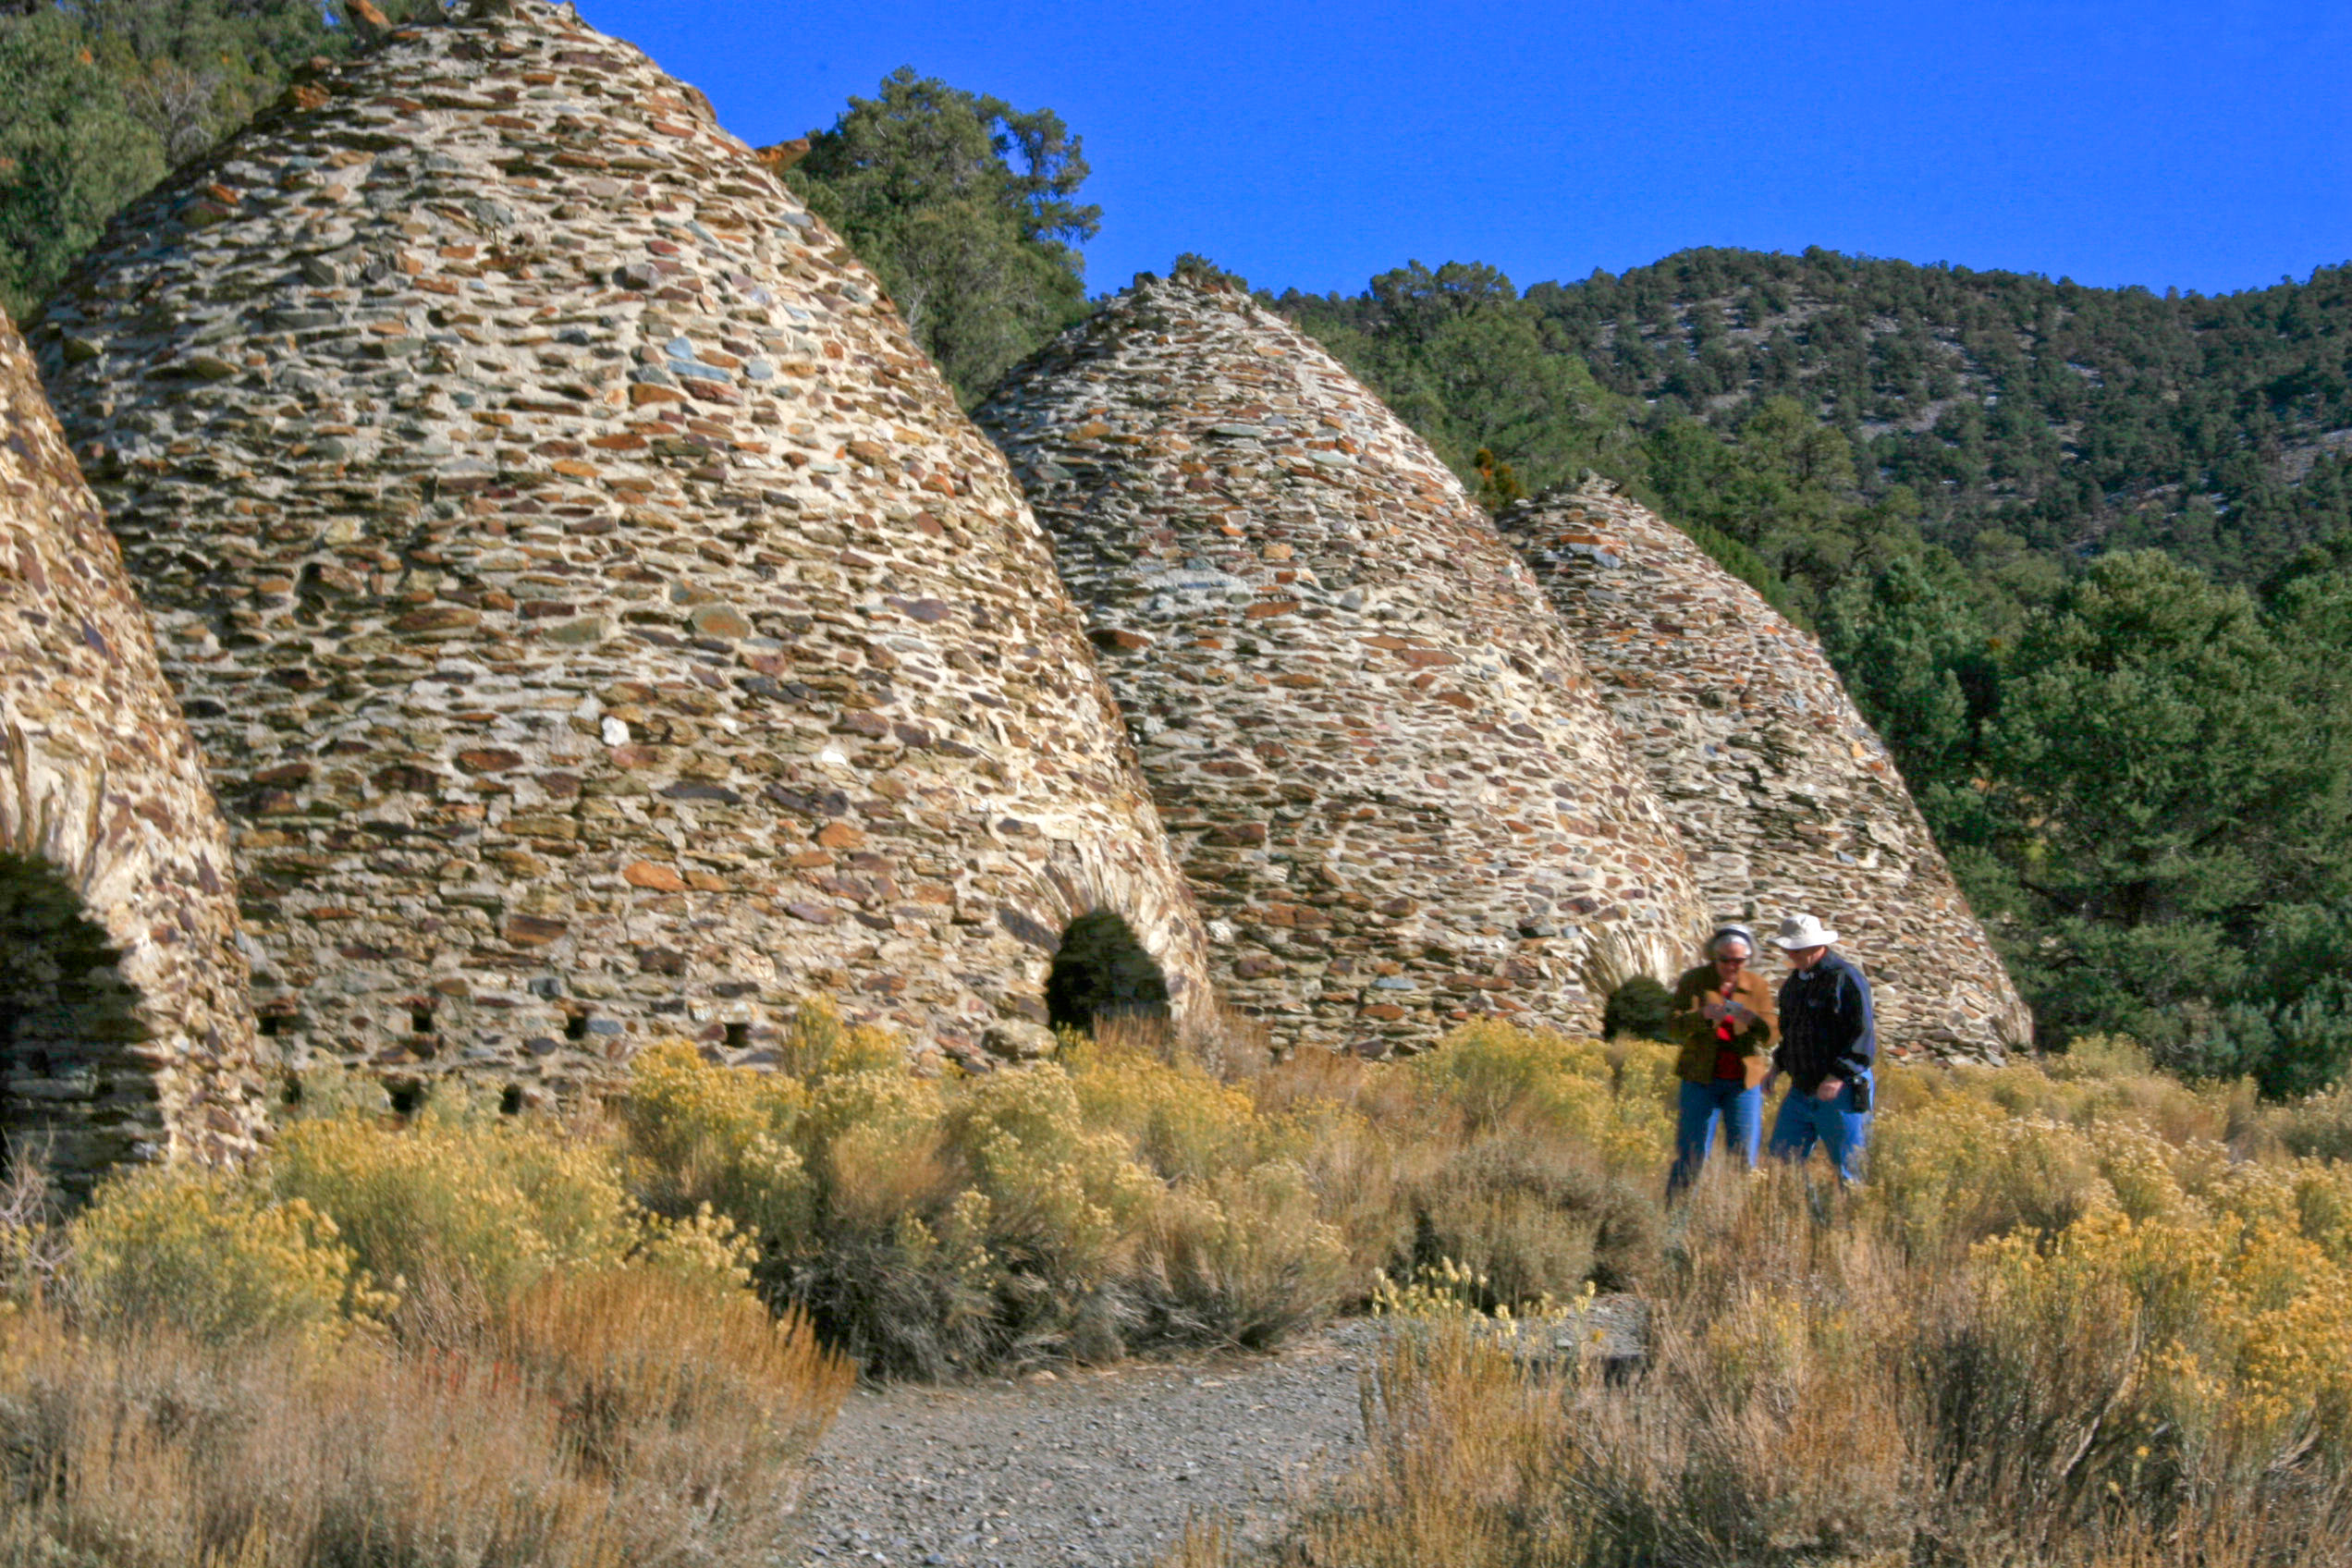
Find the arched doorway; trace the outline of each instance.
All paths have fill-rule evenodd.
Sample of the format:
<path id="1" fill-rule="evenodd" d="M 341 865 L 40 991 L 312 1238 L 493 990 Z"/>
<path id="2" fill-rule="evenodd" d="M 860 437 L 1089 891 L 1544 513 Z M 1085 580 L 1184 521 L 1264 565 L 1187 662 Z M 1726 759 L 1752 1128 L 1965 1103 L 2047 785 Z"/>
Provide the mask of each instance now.
<path id="1" fill-rule="evenodd" d="M 1097 910 L 1076 918 L 1064 932 L 1047 985 L 1047 1002 L 1050 1025 L 1091 1031 L 1098 1020 L 1123 1019 L 1167 1020 L 1170 1015 L 1170 996 L 1165 975 L 1124 918 L 1110 911 Z"/>
<path id="2" fill-rule="evenodd" d="M 29 1148 L 43 1152 L 61 1179 L 85 1179 L 132 1154 L 154 1127 L 155 1084 L 151 1072 L 124 1050 L 147 1034 L 136 1012 L 139 995 L 118 972 L 120 955 L 104 930 L 88 918 L 76 889 L 46 861 L 0 851 L 0 1169 Z"/>

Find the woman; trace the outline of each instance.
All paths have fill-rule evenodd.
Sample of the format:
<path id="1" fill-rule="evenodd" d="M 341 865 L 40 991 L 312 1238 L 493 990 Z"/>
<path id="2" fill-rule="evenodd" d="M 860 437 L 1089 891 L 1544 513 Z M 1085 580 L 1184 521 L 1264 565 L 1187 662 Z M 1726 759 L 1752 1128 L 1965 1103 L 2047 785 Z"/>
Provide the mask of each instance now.
<path id="1" fill-rule="evenodd" d="M 1761 1124 L 1762 1084 L 1770 1069 L 1777 1031 L 1777 1007 L 1771 985 L 1749 967 L 1756 945 L 1752 932 L 1743 925 L 1720 926 L 1708 940 L 1709 962 L 1682 974 L 1673 990 L 1668 1028 L 1680 1046 L 1678 1121 L 1675 1161 L 1669 1181 L 1670 1196 L 1694 1182 L 1711 1150 L 1719 1122 L 1749 1170 L 1757 1165 Z"/>

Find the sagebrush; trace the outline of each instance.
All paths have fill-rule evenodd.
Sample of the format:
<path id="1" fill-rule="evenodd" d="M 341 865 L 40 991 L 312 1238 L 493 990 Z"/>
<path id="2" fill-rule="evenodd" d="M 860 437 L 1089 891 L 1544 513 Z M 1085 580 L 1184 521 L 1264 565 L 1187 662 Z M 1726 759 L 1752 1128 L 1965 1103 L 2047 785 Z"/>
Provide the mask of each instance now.
<path id="1" fill-rule="evenodd" d="M 1475 1260 L 1503 1300 L 1570 1294 L 1590 1278 L 1614 1287 L 1637 1280 L 1654 1258 L 1660 1216 L 1652 1190 L 1666 1150 L 1668 1051 L 1474 1024 L 1413 1064 L 1378 1065 L 1312 1052 L 1231 1083 L 1148 1041 L 1070 1039 L 1057 1062 L 979 1078 L 911 1076 L 894 1042 L 811 1008 L 795 1025 L 780 1072 L 754 1076 L 711 1065 L 683 1045 L 646 1053 L 618 1111 L 651 1209 L 672 1216 L 709 1209 L 759 1238 L 758 1278 L 773 1300 L 798 1304 L 864 1362 L 884 1371 L 928 1376 L 1067 1358 L 1105 1360 L 1153 1343 L 1200 1342 L 1261 1346 L 1369 1296 L 1378 1277 L 1449 1257 Z"/>
<path id="2" fill-rule="evenodd" d="M 2156 1073 L 2127 1043 L 2101 1040 L 2065 1059 L 1995 1071 L 1894 1065 L 1888 1072 L 1871 1182 L 1849 1194 L 1785 1168 L 1748 1176 L 1716 1164 L 1683 1210 L 1648 1280 L 1648 1366 L 1628 1380 L 1567 1361 L 1528 1362 L 1516 1340 L 1483 1329 L 1475 1290 L 1457 1285 L 1385 1351 L 1366 1460 L 1311 1501 L 1285 1545 L 1254 1557 L 1216 1528 L 1197 1530 L 1171 1560 L 1193 1568 L 1260 1561 L 1403 1568 L 1409 1565 L 1905 1565 L 1908 1568 L 2270 1568 L 2352 1561 L 2352 1167 L 2310 1154 L 2344 1124 L 2338 1097 L 2264 1107 L 2244 1086 L 2190 1086 Z"/>

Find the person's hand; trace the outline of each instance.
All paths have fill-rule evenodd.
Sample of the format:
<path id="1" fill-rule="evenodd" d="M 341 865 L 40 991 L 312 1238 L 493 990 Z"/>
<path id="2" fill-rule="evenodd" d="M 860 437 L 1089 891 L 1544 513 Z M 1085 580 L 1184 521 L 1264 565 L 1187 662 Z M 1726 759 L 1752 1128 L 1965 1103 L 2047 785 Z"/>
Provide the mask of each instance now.
<path id="1" fill-rule="evenodd" d="M 1711 1022 L 1720 1021 L 1726 1015 L 1727 1004 L 1718 1001 L 1709 1001 L 1700 1010 L 1701 1016 Z"/>
<path id="2" fill-rule="evenodd" d="M 1844 1081 L 1833 1076 L 1823 1080 L 1814 1092 L 1814 1097 L 1820 1101 L 1827 1102 L 1834 1100 L 1842 1091 L 1844 1085 Z"/>
<path id="3" fill-rule="evenodd" d="M 1724 1004 L 1722 1016 L 1743 1029 L 1754 1021 L 1755 1015 L 1740 1002 L 1733 1001 Z"/>

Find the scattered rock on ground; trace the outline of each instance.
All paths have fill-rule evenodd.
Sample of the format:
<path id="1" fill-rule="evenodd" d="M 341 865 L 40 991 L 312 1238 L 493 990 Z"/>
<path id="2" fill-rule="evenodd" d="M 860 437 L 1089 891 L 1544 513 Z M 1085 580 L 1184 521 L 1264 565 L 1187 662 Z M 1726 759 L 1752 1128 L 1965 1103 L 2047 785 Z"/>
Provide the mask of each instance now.
<path id="1" fill-rule="evenodd" d="M 1303 1337 L 1277 1354 L 1228 1353 L 942 1387 L 902 1383 L 854 1393 L 819 1452 L 804 1508 L 803 1568 L 860 1562 L 980 1568 L 1035 1568 L 1047 1564 L 1118 1568 L 1150 1562 L 1179 1541 L 1189 1521 L 1224 1518 L 1245 1542 L 1270 1543 L 1316 1482 L 1343 1471 L 1362 1447 L 1366 1399 L 1386 1325 L 1354 1318 Z M 1580 1325 L 1527 1324 L 1513 1337 L 1523 1356 L 1547 1357 L 1575 1342 L 1613 1368 L 1638 1357 L 1642 1305 L 1630 1296 L 1597 1300 Z"/>
<path id="2" fill-rule="evenodd" d="M 1382 1330 L 1375 1322 L 1355 1319 L 1305 1337 L 1275 1354 L 1233 1353 L 948 1387 L 900 1384 L 854 1393 L 817 1456 L 802 1562 L 813 1565 L 859 1562 L 1005 1568 L 1084 1563 L 1097 1568 L 1148 1562 L 1180 1538 L 1189 1519 L 1231 1515 L 1249 1537 L 1270 1538 L 1302 1484 L 1344 1464 L 1362 1441 L 1364 1389 Z"/>

